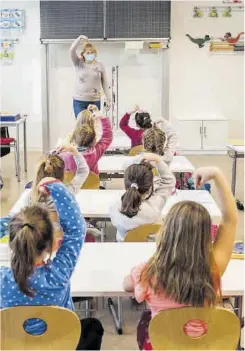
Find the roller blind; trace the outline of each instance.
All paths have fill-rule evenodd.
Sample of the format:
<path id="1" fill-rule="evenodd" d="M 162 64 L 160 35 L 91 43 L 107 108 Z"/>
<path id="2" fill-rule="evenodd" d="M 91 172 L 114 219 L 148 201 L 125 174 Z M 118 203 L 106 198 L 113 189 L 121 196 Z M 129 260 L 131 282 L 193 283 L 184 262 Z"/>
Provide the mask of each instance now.
<path id="1" fill-rule="evenodd" d="M 85 34 L 90 38 L 99 39 L 103 39 L 104 35 L 103 6 L 104 8 L 103 1 L 83 1 L 41 1 L 40 4 L 41 39 L 73 39 L 77 37 L 81 34 Z"/>
<path id="2" fill-rule="evenodd" d="M 106 37 L 109 38 L 170 38 L 170 20 L 171 6 L 170 1 L 155 1 L 106 1 Z"/>

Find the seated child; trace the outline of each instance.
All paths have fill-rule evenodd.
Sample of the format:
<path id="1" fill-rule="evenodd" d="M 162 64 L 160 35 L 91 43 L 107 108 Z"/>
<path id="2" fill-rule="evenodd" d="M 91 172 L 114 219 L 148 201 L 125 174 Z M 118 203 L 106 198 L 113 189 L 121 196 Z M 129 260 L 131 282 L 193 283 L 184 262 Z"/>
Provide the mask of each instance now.
<path id="1" fill-rule="evenodd" d="M 134 146 L 142 145 L 142 136 L 145 130 L 149 128 L 152 128 L 152 123 L 151 118 L 149 113 L 141 110 L 140 111 L 139 106 L 136 106 L 133 110 L 126 113 L 122 118 L 120 122 L 120 127 L 124 132 L 131 140 L 131 147 L 136 147 Z M 130 116 L 135 113 L 135 119 L 136 125 L 138 128 L 136 129 L 129 126 L 129 124 Z"/>
<path id="2" fill-rule="evenodd" d="M 83 155 L 88 165 L 90 171 L 98 175 L 99 174 L 98 165 L 98 161 L 109 147 L 112 141 L 113 136 L 111 124 L 109 118 L 101 115 L 100 112 L 93 113 L 95 114 L 90 113 L 90 119 L 87 115 L 84 119 L 78 119 L 77 126 L 71 138 L 71 142 L 75 144 Z M 96 135 L 95 124 L 100 120 L 102 129 L 102 133 L 101 137 L 97 143 L 96 139 Z"/>
<path id="3" fill-rule="evenodd" d="M 86 224 L 78 206 L 72 195 L 61 182 L 53 178 L 43 178 L 41 182 L 37 185 L 38 192 L 41 192 L 42 196 L 47 196 L 51 198 L 57 210 L 64 235 L 63 241 L 55 257 L 51 259 L 52 250 L 54 242 L 54 235 L 53 226 L 47 210 L 40 204 L 26 207 L 18 213 L 14 215 L 9 224 L 9 245 L 12 252 L 11 261 L 11 267 L 0 266 L 0 280 L 1 288 L 0 309 L 4 308 L 18 306 L 60 306 L 72 310 L 74 310 L 70 289 L 70 279 L 76 265 L 84 240 L 86 232 Z M 81 350 L 88 349 L 100 349 L 103 333 L 103 328 L 100 322 L 95 319 L 87 319 L 81 320 L 82 334 L 77 349 Z M 31 319 L 26 322 L 24 327 L 27 332 L 33 335 L 41 335 L 46 329 L 44 322 L 39 319 Z"/>
<path id="4" fill-rule="evenodd" d="M 175 178 L 169 168 L 159 156 L 155 154 L 145 153 L 142 158 L 142 163 L 129 166 L 126 170 L 124 178 L 124 183 L 126 191 L 122 198 L 120 199 L 110 207 L 110 216 L 112 224 L 117 228 L 117 241 L 123 241 L 125 236 L 128 231 L 144 224 L 161 223 L 162 219 L 162 211 L 167 199 L 170 195 L 175 183 Z M 159 176 L 153 177 L 153 167 L 157 168 Z"/>
<path id="5" fill-rule="evenodd" d="M 157 246 L 156 253 L 146 262 L 140 264 L 132 269 L 131 274 L 125 278 L 124 287 L 126 291 L 133 292 L 136 299 L 139 303 L 146 301 L 152 313 L 145 313 L 138 326 L 138 342 L 140 349 L 151 350 L 152 348 L 148 334 L 148 326 L 152 317 L 164 310 L 186 306 L 201 307 L 208 306 L 213 307 L 218 303 L 220 296 L 220 280 L 230 260 L 236 233 L 236 227 L 238 218 L 235 201 L 225 178 L 220 170 L 214 167 L 205 167 L 197 170 L 195 176 L 197 188 L 210 180 L 214 180 L 219 196 L 222 215 L 222 221 L 215 241 L 212 246 L 210 234 L 211 220 L 209 213 L 203 205 L 190 201 L 183 201 L 176 204 L 171 208 L 163 223 L 162 232 L 157 239 Z M 200 337 L 204 331 L 201 321 L 194 324 L 190 322 L 188 326 L 190 336 Z"/>

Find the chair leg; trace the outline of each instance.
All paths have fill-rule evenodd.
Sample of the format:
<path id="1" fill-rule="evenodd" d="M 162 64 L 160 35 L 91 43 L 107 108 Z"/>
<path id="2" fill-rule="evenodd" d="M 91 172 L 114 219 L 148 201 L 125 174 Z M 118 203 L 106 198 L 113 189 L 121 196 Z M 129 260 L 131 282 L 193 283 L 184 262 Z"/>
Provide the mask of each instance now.
<path id="1" fill-rule="evenodd" d="M 92 315 L 91 310 L 91 300 L 89 299 L 85 301 L 85 317 L 87 318 L 91 318 Z"/>
<path id="2" fill-rule="evenodd" d="M 18 161 L 17 156 L 18 158 L 17 153 L 17 145 L 15 141 L 14 143 L 14 150 L 15 164 L 15 168 L 16 176 L 18 176 Z"/>

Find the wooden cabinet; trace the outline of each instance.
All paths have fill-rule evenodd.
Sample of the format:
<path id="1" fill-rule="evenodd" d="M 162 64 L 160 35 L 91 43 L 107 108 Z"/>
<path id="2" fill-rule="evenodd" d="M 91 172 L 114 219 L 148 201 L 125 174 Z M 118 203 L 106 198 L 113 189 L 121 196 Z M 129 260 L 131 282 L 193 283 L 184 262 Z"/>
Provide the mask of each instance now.
<path id="1" fill-rule="evenodd" d="M 200 120 L 201 119 L 195 120 L 187 120 L 178 119 L 176 125 L 176 129 L 179 139 L 179 145 L 181 150 L 186 151 L 205 151 L 214 152 L 223 151 L 227 148 L 224 148 L 228 138 L 228 121 L 225 119 L 210 120 L 206 119 Z"/>

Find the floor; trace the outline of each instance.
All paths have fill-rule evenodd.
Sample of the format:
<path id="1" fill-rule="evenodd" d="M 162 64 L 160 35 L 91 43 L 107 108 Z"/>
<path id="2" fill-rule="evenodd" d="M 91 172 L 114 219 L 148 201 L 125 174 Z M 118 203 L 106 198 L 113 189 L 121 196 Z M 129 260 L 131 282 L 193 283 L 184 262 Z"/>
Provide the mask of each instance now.
<path id="1" fill-rule="evenodd" d="M 105 331 L 102 348 L 105 350 L 134 350 L 138 349 L 136 341 L 136 326 L 141 312 L 136 310 L 135 306 L 131 306 L 131 301 L 127 299 L 123 301 L 124 307 L 124 335 L 120 336 L 116 334 L 110 313 L 106 305 L 103 309 L 102 299 L 99 303 L 99 310 L 95 316 L 100 319 L 104 327 Z M 11 207 L 23 191 L 26 183 L 34 178 L 35 170 L 35 165 L 38 161 L 41 155 L 40 153 L 32 152 L 28 154 L 28 172 L 22 175 L 20 184 L 18 183 L 15 176 L 13 155 L 9 155 L 1 159 L 1 171 L 4 181 L 4 187 L 0 193 L 1 201 L 1 217 L 7 215 Z M 215 165 L 222 169 L 229 183 L 231 182 L 231 172 L 232 162 L 226 155 L 218 156 L 193 156 L 187 155 L 188 158 L 196 168 L 200 166 Z M 244 160 L 239 158 L 237 168 L 237 182 L 236 197 L 244 203 Z M 239 221 L 237 231 L 237 240 L 243 240 L 244 236 L 244 212 L 239 211 Z M 108 188 L 113 188 L 117 189 L 123 187 L 123 183 L 122 178 L 118 180 L 114 180 L 107 185 Z M 108 226 L 107 241 L 115 241 L 115 228 Z M 212 195 L 217 201 L 217 194 L 214 185 L 212 187 Z M 104 304 L 108 303 L 105 299 Z"/>

